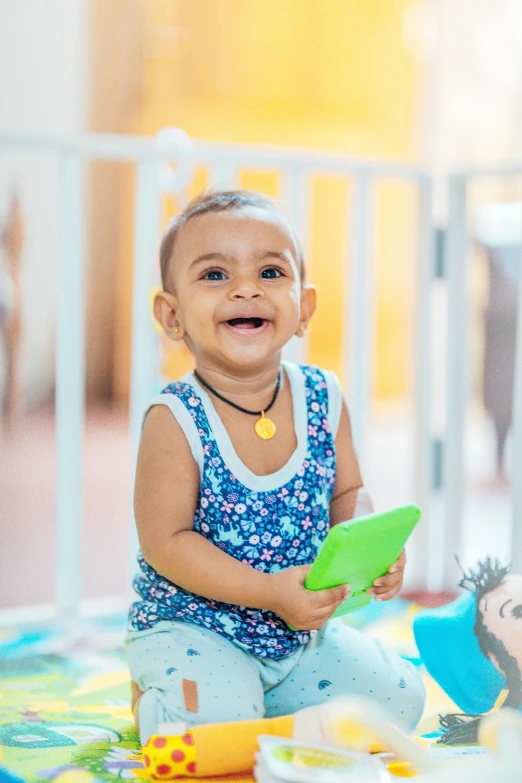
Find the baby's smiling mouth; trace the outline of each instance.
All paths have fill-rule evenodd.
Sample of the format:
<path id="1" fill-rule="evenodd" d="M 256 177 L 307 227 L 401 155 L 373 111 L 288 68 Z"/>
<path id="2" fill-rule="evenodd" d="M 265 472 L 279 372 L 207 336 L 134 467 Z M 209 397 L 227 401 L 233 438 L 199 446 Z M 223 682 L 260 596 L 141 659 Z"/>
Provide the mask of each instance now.
<path id="1" fill-rule="evenodd" d="M 226 323 L 234 328 L 244 330 L 251 330 L 258 329 L 268 323 L 265 319 L 258 317 L 241 317 L 239 318 L 234 318 L 226 321 Z"/>

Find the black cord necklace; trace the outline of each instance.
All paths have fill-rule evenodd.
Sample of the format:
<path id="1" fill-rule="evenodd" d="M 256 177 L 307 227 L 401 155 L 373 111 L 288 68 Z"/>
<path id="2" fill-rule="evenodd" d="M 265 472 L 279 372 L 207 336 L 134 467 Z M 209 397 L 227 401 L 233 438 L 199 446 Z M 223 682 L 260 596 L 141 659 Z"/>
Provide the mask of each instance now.
<path id="1" fill-rule="evenodd" d="M 279 372 L 275 389 L 272 399 L 265 409 L 260 411 L 251 411 L 240 406 L 224 397 L 202 378 L 196 370 L 192 371 L 198 382 L 223 402 L 244 413 L 260 417 L 256 422 L 254 428 L 257 435 L 264 440 L 272 439 L 276 431 L 276 426 L 272 420 L 264 415 L 271 409 L 275 402 L 279 392 L 281 383 L 281 371 Z"/>

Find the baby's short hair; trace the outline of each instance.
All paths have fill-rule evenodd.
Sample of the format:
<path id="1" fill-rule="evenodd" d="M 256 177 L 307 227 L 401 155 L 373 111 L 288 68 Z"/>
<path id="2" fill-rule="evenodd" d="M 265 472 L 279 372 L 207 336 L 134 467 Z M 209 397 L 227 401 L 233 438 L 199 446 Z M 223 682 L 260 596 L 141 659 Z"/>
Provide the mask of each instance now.
<path id="1" fill-rule="evenodd" d="M 181 228 L 191 219 L 212 212 L 222 212 L 238 210 L 247 207 L 257 207 L 271 211 L 284 218 L 284 214 L 273 199 L 259 192 L 246 190 L 232 190 L 228 191 L 205 191 L 189 202 L 183 211 L 169 222 L 160 246 L 160 268 L 163 289 L 166 289 L 169 266 L 176 240 Z M 292 230 L 293 237 L 297 252 L 300 270 L 301 282 L 304 282 L 304 262 L 301 248 L 296 236 Z"/>

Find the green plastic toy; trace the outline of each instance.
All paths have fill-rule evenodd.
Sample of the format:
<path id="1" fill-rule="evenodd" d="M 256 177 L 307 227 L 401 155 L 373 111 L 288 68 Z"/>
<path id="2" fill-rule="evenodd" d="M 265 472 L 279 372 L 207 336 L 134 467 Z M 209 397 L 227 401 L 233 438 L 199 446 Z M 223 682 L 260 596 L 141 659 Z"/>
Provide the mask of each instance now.
<path id="1" fill-rule="evenodd" d="M 421 511 L 415 504 L 409 504 L 404 506 L 337 524 L 330 529 L 316 558 L 305 580 L 305 588 L 312 590 L 321 590 L 348 583 L 351 589 L 350 595 L 337 609 L 332 616 L 336 617 L 361 608 L 369 604 L 373 596 L 366 592 L 377 578 L 384 575 L 399 556 L 408 538 L 421 516 Z"/>

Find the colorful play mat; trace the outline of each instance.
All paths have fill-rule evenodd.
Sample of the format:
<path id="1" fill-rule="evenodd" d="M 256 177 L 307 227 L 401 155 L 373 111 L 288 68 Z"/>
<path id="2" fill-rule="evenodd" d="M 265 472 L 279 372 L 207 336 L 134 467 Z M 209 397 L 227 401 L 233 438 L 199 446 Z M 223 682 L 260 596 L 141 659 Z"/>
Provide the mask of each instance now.
<path id="1" fill-rule="evenodd" d="M 129 679 L 123 648 L 125 618 L 118 617 L 85 623 L 74 630 L 56 627 L 41 629 L 14 627 L 0 628 L 0 782 L 7 771 L 27 782 L 60 779 L 60 783 L 70 780 L 85 781 L 94 779 L 112 781 L 117 778 L 133 779 L 141 764 L 139 741 L 131 718 Z M 350 616 L 349 622 L 380 638 L 400 653 L 414 659 L 416 655 L 411 628 L 412 618 L 418 606 L 399 599 L 386 603 L 374 603 L 367 608 Z M 427 678 L 428 704 L 420 729 L 425 733 L 436 729 L 438 712 L 451 711 L 455 708 L 435 683 Z"/>

